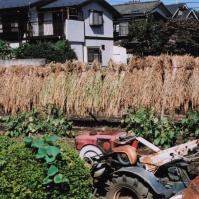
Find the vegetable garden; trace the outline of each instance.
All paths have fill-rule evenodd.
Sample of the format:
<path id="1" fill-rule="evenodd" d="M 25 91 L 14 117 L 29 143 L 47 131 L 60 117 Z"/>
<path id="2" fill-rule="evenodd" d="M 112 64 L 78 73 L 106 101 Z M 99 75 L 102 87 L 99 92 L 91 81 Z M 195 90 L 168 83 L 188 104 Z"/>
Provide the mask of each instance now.
<path id="1" fill-rule="evenodd" d="M 199 99 L 199 59 L 189 56 L 176 56 L 162 55 L 142 58 L 137 57 L 130 59 L 128 65 L 120 64 L 110 61 L 106 69 L 102 68 L 98 62 L 93 62 L 92 67 L 78 61 L 68 61 L 64 64 L 51 62 L 44 67 L 22 66 L 0 67 L 0 106 L 3 112 L 9 115 L 0 117 L 0 123 L 5 129 L 4 135 L 0 135 L 1 142 L 0 147 L 0 155 L 1 185 L 0 198 L 56 198 L 87 199 L 92 197 L 92 181 L 89 171 L 78 157 L 77 152 L 64 140 L 67 136 L 73 140 L 72 122 L 68 118 L 74 116 L 83 117 L 90 113 L 97 116 L 101 116 L 110 118 L 115 116 L 121 118 L 121 126 L 130 133 L 134 133 L 147 139 L 164 149 L 176 145 L 180 137 L 183 142 L 193 138 L 199 138 L 199 113 L 198 109 Z M 180 120 L 176 116 L 182 116 Z"/>

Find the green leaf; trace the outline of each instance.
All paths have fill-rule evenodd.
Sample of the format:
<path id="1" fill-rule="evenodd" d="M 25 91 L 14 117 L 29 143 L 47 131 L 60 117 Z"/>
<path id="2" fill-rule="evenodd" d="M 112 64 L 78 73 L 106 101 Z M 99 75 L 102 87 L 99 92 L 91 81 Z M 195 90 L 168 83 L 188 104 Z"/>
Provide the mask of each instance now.
<path id="1" fill-rule="evenodd" d="M 159 118 L 155 118 L 154 121 L 155 124 L 157 124 L 159 120 L 157 119 Z"/>
<path id="2" fill-rule="evenodd" d="M 58 168 L 53 165 L 52 164 L 48 170 L 47 175 L 49 176 L 53 176 L 58 172 Z"/>
<path id="3" fill-rule="evenodd" d="M 173 132 L 175 131 L 169 131 L 169 138 L 173 139 L 171 138 L 173 138 L 175 133 Z"/>
<path id="4" fill-rule="evenodd" d="M 154 140 L 154 144 L 157 145 L 159 145 L 160 141 L 160 138 L 158 138 Z"/>
<path id="5" fill-rule="evenodd" d="M 161 138 L 161 142 L 160 142 L 162 146 L 164 144 L 165 140 L 165 138 Z"/>
<path id="6" fill-rule="evenodd" d="M 47 154 L 50 156 L 56 156 L 61 153 L 59 148 L 55 146 L 49 146 L 47 150 Z"/>
<path id="7" fill-rule="evenodd" d="M 37 159 L 42 158 L 43 158 L 47 155 L 47 151 L 46 148 L 42 147 L 38 149 L 38 153 L 36 157 Z"/>
<path id="8" fill-rule="evenodd" d="M 24 141 L 28 144 L 30 144 L 35 140 L 31 137 L 27 137 L 29 138 L 24 138 Z"/>
<path id="9" fill-rule="evenodd" d="M 157 130 L 155 130 L 155 138 L 157 138 L 160 132 Z"/>
<path id="10" fill-rule="evenodd" d="M 47 143 L 48 142 L 54 142 L 58 140 L 59 138 L 59 136 L 53 135 L 55 136 L 50 136 L 52 137 L 46 138 Z"/>
<path id="11" fill-rule="evenodd" d="M 141 124 L 141 120 L 139 118 L 135 118 L 135 122 L 139 124 L 140 122 Z"/>
<path id="12" fill-rule="evenodd" d="M 195 132 L 195 136 L 198 136 L 199 134 L 199 130 L 198 128 Z"/>
<path id="13" fill-rule="evenodd" d="M 42 184 L 46 185 L 47 184 L 51 183 L 53 180 L 48 178 L 46 178 L 44 179 Z"/>
<path id="14" fill-rule="evenodd" d="M 54 182 L 57 183 L 69 182 L 68 181 L 62 174 L 57 174 L 54 178 Z"/>
<path id="15" fill-rule="evenodd" d="M 43 147 L 44 143 L 44 141 L 43 140 L 39 140 L 37 141 L 32 143 L 32 146 L 38 148 L 39 148 Z"/>
<path id="16" fill-rule="evenodd" d="M 51 163 L 55 161 L 56 157 L 56 156 L 51 157 L 47 156 L 45 156 L 45 159 L 47 163 Z"/>

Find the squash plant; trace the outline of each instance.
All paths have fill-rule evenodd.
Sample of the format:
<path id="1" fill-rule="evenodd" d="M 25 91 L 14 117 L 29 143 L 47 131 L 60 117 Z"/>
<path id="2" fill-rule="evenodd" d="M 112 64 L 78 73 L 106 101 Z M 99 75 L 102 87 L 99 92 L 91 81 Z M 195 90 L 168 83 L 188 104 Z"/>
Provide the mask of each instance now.
<path id="1" fill-rule="evenodd" d="M 124 112 L 121 123 L 124 125 L 129 133 L 133 133 L 139 136 L 143 137 L 156 145 L 163 146 L 161 147 L 167 148 L 173 145 L 174 145 L 175 137 L 176 131 L 177 133 L 177 128 L 175 122 L 171 120 L 168 120 L 168 118 L 159 119 L 155 114 L 154 110 L 153 110 L 143 107 L 137 110 L 130 107 L 127 107 Z"/>
<path id="2" fill-rule="evenodd" d="M 192 137 L 199 138 L 199 111 L 192 111 L 190 112 L 189 112 L 181 122 L 181 127 L 185 133 L 184 135 L 186 135 L 188 137 Z"/>
<path id="3" fill-rule="evenodd" d="M 34 108 L 32 111 L 28 112 L 21 113 L 13 116 L 13 115 L 6 117 L 5 122 L 6 131 L 6 135 L 13 136 L 17 136 L 21 135 L 24 136 L 28 136 L 31 134 L 41 134 L 52 133 L 58 135 L 66 136 L 71 137 L 73 136 L 72 127 L 72 122 L 68 120 L 65 114 L 64 115 L 64 111 L 54 105 L 50 104 L 49 104 L 40 111 L 38 109 Z"/>
<path id="4" fill-rule="evenodd" d="M 56 146 L 55 147 L 54 142 L 58 140 L 60 138 L 57 136 L 53 136 L 49 137 L 43 137 L 43 138 L 38 140 L 34 140 L 32 137 L 26 138 L 24 140 L 28 146 L 32 147 L 34 150 L 35 148 L 37 149 L 37 153 L 36 158 L 45 160 L 46 163 L 50 165 L 47 172 L 47 177 L 44 179 L 43 184 L 48 184 L 52 182 L 55 183 L 66 183 L 68 180 L 62 175 L 64 174 L 59 173 L 59 169 L 55 166 L 57 160 L 61 158 L 61 153 L 60 149 Z"/>

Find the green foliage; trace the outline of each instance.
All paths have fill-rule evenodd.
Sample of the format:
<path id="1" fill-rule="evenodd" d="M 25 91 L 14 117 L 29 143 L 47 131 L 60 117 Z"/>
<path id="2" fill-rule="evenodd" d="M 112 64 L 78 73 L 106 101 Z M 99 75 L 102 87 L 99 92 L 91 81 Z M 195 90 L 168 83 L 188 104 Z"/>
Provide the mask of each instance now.
<path id="1" fill-rule="evenodd" d="M 130 107 L 128 107 L 124 112 L 123 116 L 122 121 L 121 121 L 123 125 L 126 125 L 127 131 L 131 132 L 129 133 L 134 133 L 139 136 L 143 137 L 157 145 L 167 148 L 173 145 L 175 140 L 175 135 L 177 131 L 176 125 L 173 121 L 169 121 L 166 117 L 161 120 L 156 116 L 154 111 L 143 107 L 137 110 Z"/>
<path id="2" fill-rule="evenodd" d="M 27 112 L 21 113 L 15 116 L 11 116 L 13 115 L 7 117 L 5 123 L 5 127 L 7 128 L 6 135 L 13 136 L 17 136 L 21 135 L 23 136 L 27 136 L 30 134 L 43 134 L 50 133 L 59 135 L 68 136 L 70 137 L 73 136 L 73 132 L 71 131 L 72 127 L 72 122 L 67 119 L 66 116 L 63 111 L 57 107 L 53 105 L 49 104 L 44 108 L 42 112 L 40 112 L 36 109 L 34 109 L 30 112 Z"/>
<path id="3" fill-rule="evenodd" d="M 55 62 L 59 62 L 63 63 L 67 61 L 65 60 L 70 60 L 75 59 L 77 58 L 75 52 L 71 48 L 70 44 L 68 40 L 64 40 L 62 41 L 58 41 L 54 46 L 52 43 L 48 42 L 42 42 L 40 41 L 35 44 L 31 44 L 27 43 L 21 45 L 14 51 L 15 53 L 15 57 L 18 58 L 24 59 L 29 58 L 45 58 L 47 63 L 54 61 Z"/>
<path id="4" fill-rule="evenodd" d="M 133 43 L 136 45 L 132 48 L 135 54 L 147 56 L 148 55 L 159 55 L 161 52 L 162 47 L 164 42 L 164 38 L 160 30 L 161 28 L 160 24 L 154 21 L 153 17 L 149 14 L 146 19 L 142 19 L 133 21 L 132 25 L 129 26 L 129 29 L 128 40 L 123 41 L 123 46 L 129 48 L 131 48 L 128 43 Z"/>
<path id="5" fill-rule="evenodd" d="M 12 48 L 10 47 L 8 42 L 0 39 L 0 58 L 6 58 L 10 56 L 12 52 Z"/>
<path id="6" fill-rule="evenodd" d="M 55 165 L 59 159 L 61 155 L 61 153 L 60 149 L 56 146 L 54 145 L 55 141 L 57 141 L 59 137 L 57 136 L 53 136 L 49 137 L 43 137 L 42 139 L 36 140 L 35 140 L 31 137 L 25 138 L 25 142 L 26 142 L 28 146 L 32 147 L 33 149 L 35 148 L 37 149 L 37 153 L 36 158 L 39 159 L 43 159 L 48 164 L 50 164 L 50 166 L 47 173 L 47 177 L 44 179 L 43 184 L 48 184 L 53 182 L 58 184 L 59 183 L 64 183 L 68 181 L 62 174 L 58 173 L 59 171 L 59 170 Z"/>
<path id="7" fill-rule="evenodd" d="M 66 60 L 78 59 L 77 58 L 77 57 L 73 49 L 72 49 L 68 40 L 62 40 L 58 41 L 55 45 L 56 58 L 56 62 L 60 62 L 62 63 L 66 62 Z"/>
<path id="8" fill-rule="evenodd" d="M 12 141 L 10 138 L 0 135 L 0 173 L 1 171 L 0 180 L 0 198 L 5 199 L 9 198 L 10 199 L 55 199 L 88 199 L 92 190 L 92 180 L 89 169 L 85 167 L 84 163 L 78 156 L 76 151 L 68 147 L 62 143 L 59 143 L 58 148 L 60 148 L 61 154 L 56 160 L 56 169 L 45 161 L 36 158 L 36 151 L 31 148 L 27 148 L 24 142 L 18 141 Z M 49 176 L 56 176 L 53 182 L 45 184 L 43 181 L 46 177 L 46 173 Z M 63 179 L 67 179 L 64 183 Z M 59 172 L 60 175 L 55 175 Z M 55 138 L 49 138 L 53 140 Z M 3 145 L 2 143 L 8 143 Z"/>
<path id="9" fill-rule="evenodd" d="M 181 122 L 181 128 L 182 128 L 185 133 L 186 131 L 186 136 L 191 137 L 199 138 L 199 111 L 193 111 L 189 112 L 186 116 Z"/>

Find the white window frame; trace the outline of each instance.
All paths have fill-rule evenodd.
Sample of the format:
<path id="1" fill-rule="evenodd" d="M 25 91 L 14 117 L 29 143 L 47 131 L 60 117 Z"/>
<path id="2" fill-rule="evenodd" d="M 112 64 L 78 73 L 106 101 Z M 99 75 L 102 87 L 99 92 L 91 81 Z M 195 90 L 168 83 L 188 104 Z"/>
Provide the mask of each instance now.
<path id="1" fill-rule="evenodd" d="M 100 11 L 90 10 L 90 26 L 102 26 L 103 24 L 103 12 Z"/>

